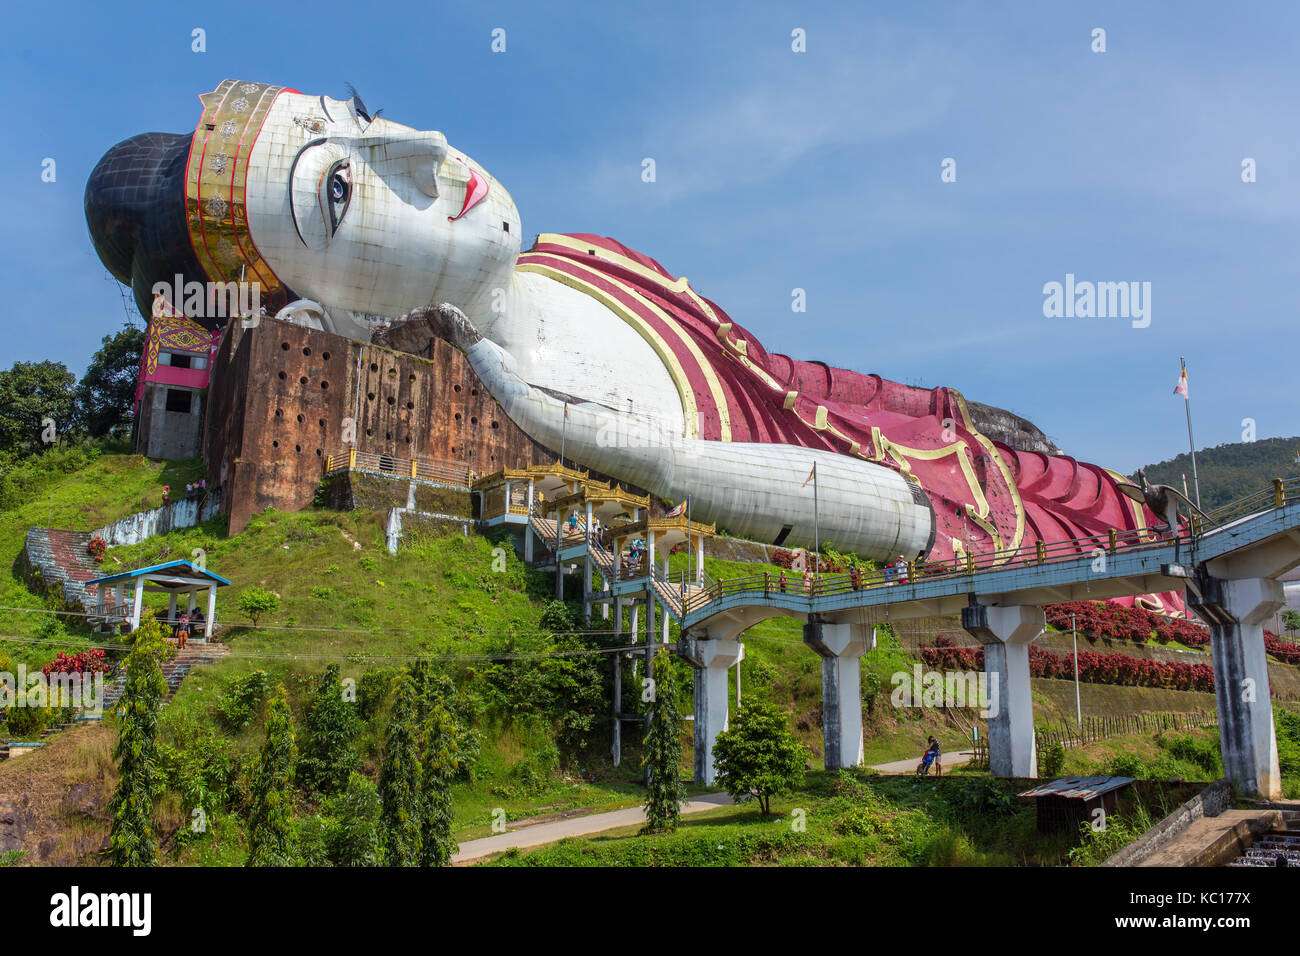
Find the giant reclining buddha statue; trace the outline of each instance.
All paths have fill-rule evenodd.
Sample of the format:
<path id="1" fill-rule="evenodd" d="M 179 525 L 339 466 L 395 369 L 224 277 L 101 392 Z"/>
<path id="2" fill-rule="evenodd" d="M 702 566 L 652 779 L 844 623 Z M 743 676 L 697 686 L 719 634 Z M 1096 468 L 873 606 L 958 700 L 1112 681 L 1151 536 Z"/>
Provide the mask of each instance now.
<path id="1" fill-rule="evenodd" d="M 111 148 L 91 174 L 84 203 L 96 252 L 147 314 L 155 284 L 185 280 L 257 282 L 272 315 L 364 341 L 420 351 L 436 336 L 458 347 L 507 415 L 530 437 L 575 462 L 674 501 L 691 498 L 693 516 L 755 540 L 810 547 L 815 539 L 813 489 L 807 479 L 815 462 L 820 540 L 873 558 L 921 557 L 948 562 L 965 553 L 984 554 L 1158 525 L 1156 515 L 1118 490 L 1125 479 L 1114 471 L 1060 454 L 1037 428 L 1003 411 L 969 402 L 954 388 L 921 388 L 768 351 L 748 330 L 653 259 L 603 236 L 544 234 L 522 255 L 520 214 L 505 187 L 439 131 L 421 131 L 369 113 L 360 97 L 338 100 L 259 83 L 228 80 L 201 98 L 203 112 L 193 134 L 142 133 Z M 1180 613 L 1182 597 L 1169 594 L 1143 598 L 1147 606 Z"/>

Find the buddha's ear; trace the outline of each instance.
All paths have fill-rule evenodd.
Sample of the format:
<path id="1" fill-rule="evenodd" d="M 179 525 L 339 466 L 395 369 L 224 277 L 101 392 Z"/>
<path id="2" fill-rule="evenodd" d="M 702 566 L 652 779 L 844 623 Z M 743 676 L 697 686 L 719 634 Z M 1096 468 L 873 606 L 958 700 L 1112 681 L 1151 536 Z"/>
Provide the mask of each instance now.
<path id="1" fill-rule="evenodd" d="M 447 154 L 447 141 L 441 132 L 429 131 L 412 135 L 368 138 L 364 145 L 373 151 L 372 166 L 383 175 L 386 170 L 400 171 L 408 177 L 420 191 L 431 198 L 438 198 L 437 174 Z"/>

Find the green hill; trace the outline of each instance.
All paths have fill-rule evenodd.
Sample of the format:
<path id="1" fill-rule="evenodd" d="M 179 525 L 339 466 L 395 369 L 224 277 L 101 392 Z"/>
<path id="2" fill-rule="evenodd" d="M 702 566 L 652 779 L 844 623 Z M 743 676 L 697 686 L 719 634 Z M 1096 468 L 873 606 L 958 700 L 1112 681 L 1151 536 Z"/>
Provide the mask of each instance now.
<path id="1" fill-rule="evenodd" d="M 1295 461 L 1300 455 L 1300 436 L 1288 438 L 1273 438 L 1247 442 L 1224 444 L 1196 451 L 1202 509 L 1207 511 L 1263 489 L 1274 479 L 1300 476 L 1300 465 Z M 1148 480 L 1153 483 L 1167 484 L 1182 489 L 1185 476 L 1188 490 L 1194 497 L 1190 454 L 1182 454 L 1170 460 L 1148 465 L 1145 469 Z M 1136 470 L 1131 477 L 1136 481 Z"/>
<path id="2" fill-rule="evenodd" d="M 353 745 L 366 778 L 377 777 L 392 700 L 391 680 L 421 658 L 454 684 L 458 715 L 470 732 L 471 771 L 453 786 L 454 834 L 460 841 L 487 835 L 502 810 L 510 822 L 636 805 L 642 801 L 639 729 L 626 725 L 621 766 L 613 767 L 609 755 L 610 649 L 628 643 L 595 614 L 591 628 L 581 626 L 579 605 L 554 602 L 552 575 L 532 570 L 492 536 L 451 534 L 406 540 L 395 557 L 384 548 L 385 513 L 311 509 L 293 514 L 266 511 L 233 537 L 222 519 L 107 552 L 106 571 L 143 566 L 204 551 L 210 568 L 233 581 L 217 600 L 228 656 L 189 675 L 160 716 L 165 792 L 154 822 L 167 852 L 161 862 L 235 866 L 244 863 L 251 772 L 263 739 L 264 711 L 271 687 L 284 684 L 300 736 L 323 669 L 332 662 L 353 682 L 363 727 Z M 61 649 L 75 651 L 106 642 L 71 618 L 53 624 L 54 599 L 29 592 L 17 573 L 24 532 L 32 524 L 87 529 L 157 503 L 162 483 L 183 484 L 196 461 L 164 466 L 133 456 L 72 448 L 26 459 L 0 476 L 0 616 L 0 655 L 38 667 Z M 94 781 L 93 790 L 106 798 L 117 777 L 110 755 L 114 723 L 56 734 L 48 749 L 0 766 L 0 791 L 39 791 L 46 831 L 33 824 L 30 843 L 76 833 L 57 859 L 68 864 L 87 861 L 108 830 L 101 803 L 89 813 L 69 817 L 61 795 L 74 783 Z M 792 728 L 811 752 L 814 771 L 821 767 L 821 660 L 803 644 L 800 621 L 778 617 L 747 630 L 741 676 L 745 700 L 769 700 L 790 714 Z M 888 628 L 881 627 L 879 647 L 862 659 L 867 763 L 913 757 L 929 733 L 952 752 L 968 740 L 968 724 L 941 710 L 889 707 L 890 677 L 915 663 Z M 321 836 L 342 819 L 335 807 L 299 790 L 294 796 L 295 838 L 303 861 L 320 862 Z M 239 594 L 255 586 L 277 594 L 279 605 L 254 624 L 239 608 Z M 622 712 L 640 711 L 641 684 L 629 659 L 624 666 Z M 706 568 L 716 579 L 743 576 L 765 568 L 707 559 Z M 201 800 L 210 826 L 196 835 L 186 825 Z M 690 679 L 683 680 L 681 710 L 691 713 Z M 1036 717 L 1060 716 L 1059 709 L 1042 699 Z M 151 608 L 163 608 L 161 596 L 148 595 Z M 688 772 L 690 749 L 687 731 L 683 772 Z M 680 570 L 686 557 L 674 554 L 671 568 Z"/>

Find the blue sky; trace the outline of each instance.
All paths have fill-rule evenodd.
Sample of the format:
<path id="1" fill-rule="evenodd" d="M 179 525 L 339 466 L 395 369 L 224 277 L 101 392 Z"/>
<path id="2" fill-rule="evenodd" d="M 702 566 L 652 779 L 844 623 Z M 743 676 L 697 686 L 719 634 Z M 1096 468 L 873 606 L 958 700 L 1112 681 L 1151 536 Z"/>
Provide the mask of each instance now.
<path id="1" fill-rule="evenodd" d="M 192 131 L 201 94 L 231 76 L 342 97 L 350 80 L 373 111 L 420 128 L 437 129 L 493 172 L 514 194 L 528 243 L 538 231 L 605 233 L 658 259 L 752 330 L 769 349 L 929 386 L 945 385 L 1029 417 L 1071 454 L 1124 470 L 1187 450 L 1182 401 L 1172 396 L 1180 353 L 1188 357 L 1198 446 L 1242 440 L 1242 419 L 1254 419 L 1259 438 L 1300 434 L 1295 368 L 1300 149 L 1300 6 L 1288 3 L 637 4 L 230 2 L 221 3 L 8 4 L 0 60 L 14 134 L 0 157 L 10 216 L 0 239 L 5 299 L 0 363 L 55 358 L 80 374 L 102 336 L 123 325 L 122 297 L 91 249 L 81 206 L 87 173 L 112 144 L 142 131 Z M 1043 286 L 1070 273 L 1080 280 L 1151 282 L 1151 325 L 1140 329 L 1124 318 L 1044 318 Z M 1241 182 L 1243 158 L 1256 160 L 1258 182 Z M 642 158 L 655 158 L 657 182 L 641 181 Z M 792 289 L 806 290 L 807 312 L 791 312 Z M 206 53 L 191 52 L 193 28 L 206 29 Z M 793 29 L 806 30 L 807 53 L 791 52 Z M 57 182 L 40 181 L 44 158 L 57 161 Z M 957 182 L 941 182 L 941 161 L 955 159 Z M 1095 27 L 1105 28 L 1107 53 L 1090 50 Z M 492 29 L 506 30 L 506 52 L 491 52 Z"/>

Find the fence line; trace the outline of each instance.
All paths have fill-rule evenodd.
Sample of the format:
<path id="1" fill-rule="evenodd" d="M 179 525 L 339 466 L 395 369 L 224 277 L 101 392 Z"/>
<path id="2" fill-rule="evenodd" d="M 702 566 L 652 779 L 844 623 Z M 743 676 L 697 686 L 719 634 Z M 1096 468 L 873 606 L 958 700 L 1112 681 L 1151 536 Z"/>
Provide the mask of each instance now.
<path id="1" fill-rule="evenodd" d="M 1194 712 L 1178 712 L 1084 717 L 1081 725 L 1063 718 L 1057 727 L 1049 723 L 1035 728 L 1035 745 L 1040 756 L 1051 745 L 1059 743 L 1066 748 L 1081 746 L 1097 741 L 1127 734 L 1167 731 L 1183 732 L 1215 723 L 1218 716 L 1198 710 Z M 973 744 L 973 765 L 988 766 L 988 739 L 981 739 Z"/>

